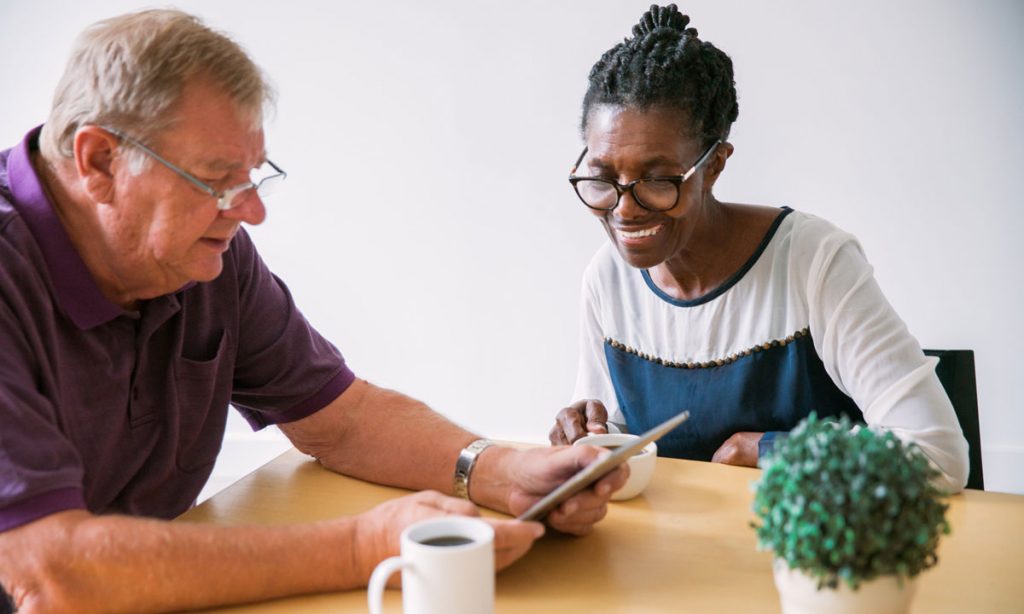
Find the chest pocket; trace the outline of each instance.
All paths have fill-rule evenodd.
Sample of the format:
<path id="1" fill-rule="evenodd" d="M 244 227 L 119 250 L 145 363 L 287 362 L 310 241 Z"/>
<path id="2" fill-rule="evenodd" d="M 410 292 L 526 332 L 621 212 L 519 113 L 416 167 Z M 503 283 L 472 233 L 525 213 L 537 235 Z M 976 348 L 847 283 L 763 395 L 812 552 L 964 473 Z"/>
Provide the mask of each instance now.
<path id="1" fill-rule="evenodd" d="M 179 356 L 174 359 L 174 386 L 176 410 L 175 424 L 169 425 L 168 432 L 176 434 L 177 446 L 177 465 L 180 470 L 191 473 L 211 468 L 221 447 L 230 399 L 234 366 L 234 353 L 232 340 L 225 330 L 218 337 L 214 335 L 206 349 L 206 355 L 198 358 Z"/>

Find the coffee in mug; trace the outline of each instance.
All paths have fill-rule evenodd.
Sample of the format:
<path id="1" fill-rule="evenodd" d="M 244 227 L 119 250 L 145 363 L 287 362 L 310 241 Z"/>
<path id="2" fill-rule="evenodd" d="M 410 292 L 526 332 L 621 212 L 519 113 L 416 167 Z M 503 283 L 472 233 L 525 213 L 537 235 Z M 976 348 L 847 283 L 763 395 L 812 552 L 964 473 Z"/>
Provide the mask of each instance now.
<path id="1" fill-rule="evenodd" d="M 458 546 L 473 543 L 473 540 L 469 538 L 458 536 L 439 536 L 419 542 L 424 545 L 438 547 Z"/>

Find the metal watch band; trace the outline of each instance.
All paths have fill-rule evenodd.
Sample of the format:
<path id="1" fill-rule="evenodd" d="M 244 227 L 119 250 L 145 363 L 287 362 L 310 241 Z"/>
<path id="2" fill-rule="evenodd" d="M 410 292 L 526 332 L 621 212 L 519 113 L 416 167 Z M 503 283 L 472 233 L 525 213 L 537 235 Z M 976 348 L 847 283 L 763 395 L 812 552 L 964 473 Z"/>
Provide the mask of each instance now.
<path id="1" fill-rule="evenodd" d="M 478 457 L 482 451 L 496 443 L 487 439 L 478 439 L 469 444 L 461 451 L 456 463 L 454 478 L 453 488 L 455 496 L 469 500 L 469 482 L 472 471 Z"/>

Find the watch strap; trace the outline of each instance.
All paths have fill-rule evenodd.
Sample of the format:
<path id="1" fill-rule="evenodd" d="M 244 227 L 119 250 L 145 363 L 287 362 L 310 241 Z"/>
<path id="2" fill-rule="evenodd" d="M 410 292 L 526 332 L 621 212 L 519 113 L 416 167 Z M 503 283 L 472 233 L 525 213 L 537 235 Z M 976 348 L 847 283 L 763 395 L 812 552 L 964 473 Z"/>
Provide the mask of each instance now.
<path id="1" fill-rule="evenodd" d="M 453 487 L 455 496 L 467 499 L 470 499 L 469 492 L 469 480 L 477 459 L 480 454 L 486 449 L 496 443 L 487 439 L 477 439 L 469 444 L 461 451 L 457 460 L 454 476 Z"/>

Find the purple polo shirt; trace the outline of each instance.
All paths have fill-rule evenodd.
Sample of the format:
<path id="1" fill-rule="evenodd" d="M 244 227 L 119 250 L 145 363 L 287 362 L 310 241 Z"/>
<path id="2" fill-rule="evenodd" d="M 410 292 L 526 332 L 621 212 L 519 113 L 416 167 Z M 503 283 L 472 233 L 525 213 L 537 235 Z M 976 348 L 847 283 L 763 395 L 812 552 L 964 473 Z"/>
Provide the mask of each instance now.
<path id="1" fill-rule="evenodd" d="M 267 269 L 245 231 L 238 232 L 225 256 L 223 273 L 213 282 L 191 284 L 174 293 L 143 302 L 138 311 L 126 311 L 105 299 L 67 236 L 31 164 L 30 151 L 37 149 L 38 127 L 17 147 L 0 153 L 0 532 L 62 510 L 85 508 L 94 513 L 116 513 L 171 518 L 189 508 L 208 478 L 222 441 L 229 403 L 237 408 L 254 428 L 301 419 L 323 408 L 355 380 L 339 352 L 310 326 L 296 307 L 284 283 Z"/>

